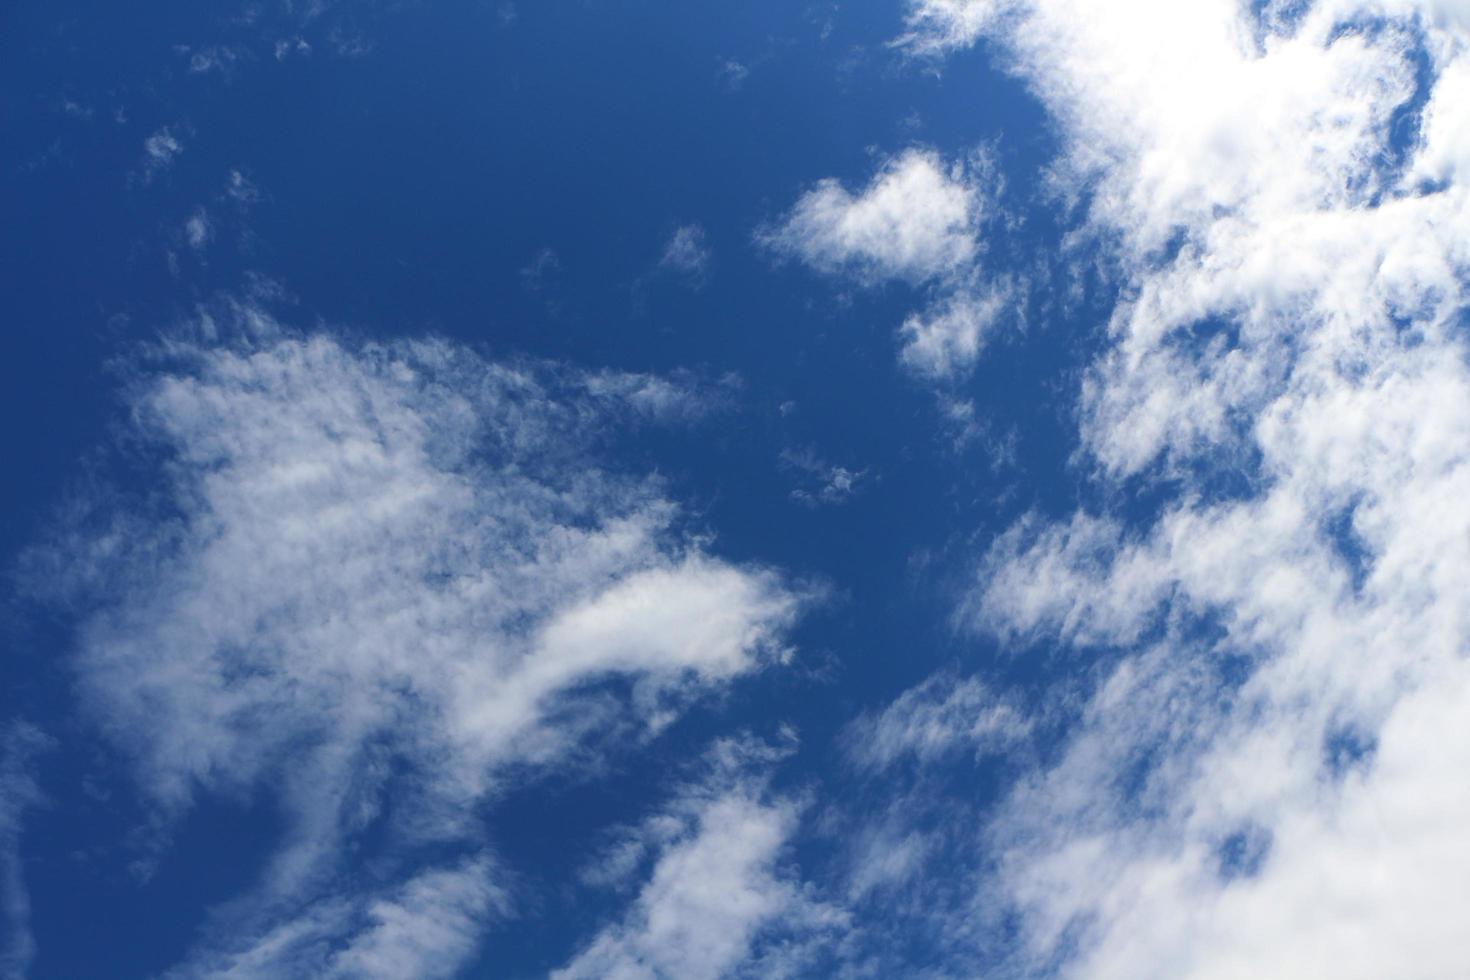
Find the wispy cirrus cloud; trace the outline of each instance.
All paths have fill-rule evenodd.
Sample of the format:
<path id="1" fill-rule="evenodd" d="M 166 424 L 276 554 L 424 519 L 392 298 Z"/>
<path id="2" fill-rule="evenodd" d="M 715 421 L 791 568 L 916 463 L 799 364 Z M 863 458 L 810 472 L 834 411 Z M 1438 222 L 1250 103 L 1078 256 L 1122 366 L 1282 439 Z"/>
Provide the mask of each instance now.
<path id="1" fill-rule="evenodd" d="M 22 831 L 26 811 L 40 804 L 43 798 L 35 777 L 35 759 L 54 746 L 51 738 L 27 722 L 13 721 L 0 730 L 0 979 L 21 980 L 28 975 L 36 950 L 30 924 L 30 899 L 23 870 L 22 851 Z"/>
<path id="2" fill-rule="evenodd" d="M 703 283 L 712 257 L 705 230 L 698 224 L 687 224 L 679 227 L 673 232 L 665 246 L 659 261 L 659 267 L 664 270 L 687 278 L 697 285 Z"/>
<path id="3" fill-rule="evenodd" d="M 599 746 L 636 731 L 656 731 L 699 695 L 789 655 L 785 635 L 804 598 L 773 571 L 723 562 L 678 529 L 678 510 L 656 481 L 599 468 L 596 448 L 626 400 L 647 400 L 648 386 L 531 365 L 502 365 L 440 340 L 375 345 L 285 329 L 249 299 L 216 310 L 197 341 L 175 334 L 139 362 L 128 389 L 132 460 L 162 481 L 157 495 L 89 499 L 85 518 L 27 564 L 31 585 L 85 609 L 74 659 L 86 710 L 130 759 L 165 828 L 202 796 L 268 796 L 285 821 L 279 846 L 250 891 L 218 909 L 180 975 L 450 976 L 510 903 L 482 814 L 512 773 L 595 756 Z M 349 848 L 359 872 L 342 871 Z M 649 417 L 635 405 L 624 418 Z"/>
<path id="4" fill-rule="evenodd" d="M 962 749 L 977 757 L 1004 752 L 1031 736 L 1032 722 L 1024 709 L 995 694 L 977 677 L 961 677 L 952 672 L 941 672 L 901 695 L 881 711 L 861 716 L 849 725 L 844 738 L 849 758 L 862 768 L 878 772 L 904 759 L 926 765 Z"/>
<path id="5" fill-rule="evenodd" d="M 636 897 L 619 921 L 607 924 L 570 963 L 550 975 L 557 980 L 678 977 L 707 980 L 736 976 L 797 976 L 846 923 L 845 912 L 814 897 L 784 856 L 803 807 L 798 800 L 773 795 L 767 787 L 771 768 L 788 750 L 742 737 L 718 741 L 706 762 L 707 771 L 665 807 L 625 834 L 604 865 L 619 867 L 623 878 L 631 877 L 639 866 L 652 863 Z"/>
<path id="6" fill-rule="evenodd" d="M 807 448 L 799 450 L 783 450 L 778 459 L 783 467 L 802 476 L 800 484 L 790 492 L 791 499 L 808 506 L 841 504 L 859 492 L 875 478 L 869 467 L 857 469 L 828 462 L 817 455 L 814 450 Z"/>

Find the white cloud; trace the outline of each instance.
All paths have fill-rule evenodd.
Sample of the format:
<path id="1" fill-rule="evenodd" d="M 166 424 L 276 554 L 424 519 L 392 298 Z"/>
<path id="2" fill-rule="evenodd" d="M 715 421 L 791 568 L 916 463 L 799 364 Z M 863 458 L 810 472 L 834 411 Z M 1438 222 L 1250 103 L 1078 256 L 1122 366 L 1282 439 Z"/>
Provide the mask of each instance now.
<path id="1" fill-rule="evenodd" d="M 908 15 L 909 32 L 898 40 L 900 44 L 928 54 L 945 52 L 949 49 L 972 44 L 997 21 L 1005 6 L 996 0 L 910 0 Z"/>
<path id="2" fill-rule="evenodd" d="M 729 740 L 716 747 L 714 772 L 652 818 L 620 850 L 623 865 L 636 864 L 649 850 L 658 853 L 647 879 L 624 918 L 604 928 L 568 965 L 552 973 L 553 980 L 655 980 L 661 978 L 708 980 L 735 975 L 772 977 L 790 975 L 801 963 L 803 938 L 817 941 L 844 921 L 841 912 L 812 900 L 791 869 L 784 867 L 783 853 L 797 824 L 800 808 L 794 800 L 768 797 L 765 769 L 777 754 L 759 745 Z"/>
<path id="3" fill-rule="evenodd" d="M 950 295 L 924 314 L 915 314 L 906 319 L 900 330 L 903 343 L 900 356 L 903 363 L 918 374 L 934 379 L 952 378 L 960 375 L 977 361 L 988 335 L 995 326 L 1006 302 L 1005 294 L 999 290 L 984 294 L 963 290 Z"/>
<path id="4" fill-rule="evenodd" d="M 938 760 L 963 747 L 978 757 L 1005 752 L 1030 735 L 1031 723 L 1023 711 L 992 692 L 977 678 L 960 678 L 948 673 L 939 673 L 906 692 L 880 712 L 858 718 L 843 735 L 849 757 L 860 766 L 879 771 L 909 757 L 922 764 Z"/>
<path id="5" fill-rule="evenodd" d="M 761 242 L 779 254 L 799 259 L 821 273 L 850 275 L 865 283 L 897 278 L 917 283 L 959 273 L 973 261 L 977 250 L 975 228 L 981 199 L 960 168 L 948 166 L 934 153 L 915 148 L 885 162 L 867 187 L 855 195 L 834 179 L 825 179 L 803 195 L 780 223 L 759 233 Z"/>
<path id="6" fill-rule="evenodd" d="M 421 873 L 392 895 L 373 902 L 366 910 L 370 925 L 355 937 L 351 945 L 332 955 L 326 975 L 337 977 L 448 977 L 456 974 L 462 963 L 474 953 L 476 941 L 487 919 L 507 912 L 510 898 L 493 884 L 493 865 L 484 858 L 475 858 L 455 867 Z"/>
<path id="7" fill-rule="evenodd" d="M 938 845 L 933 834 L 914 829 L 903 822 L 891 820 L 879 823 L 857 824 L 847 828 L 844 836 L 851 850 L 848 893 L 851 899 L 860 900 L 876 891 L 896 889 L 920 878 L 926 863 L 934 857 Z M 907 801 L 899 808 L 906 817 L 911 817 L 914 809 Z"/>
<path id="8" fill-rule="evenodd" d="M 184 143 L 171 127 L 164 126 L 145 139 L 142 179 L 147 182 L 172 166 L 173 162 L 185 149 Z"/>
<path id="9" fill-rule="evenodd" d="M 307 56 L 311 54 L 312 46 L 303 38 L 299 36 L 277 39 L 273 46 L 273 52 L 275 59 L 279 62 L 291 56 Z"/>
<path id="10" fill-rule="evenodd" d="M 346 58 L 361 58 L 371 53 L 376 48 L 376 41 L 357 31 L 338 24 L 328 31 L 327 40 L 336 55 Z"/>
<path id="11" fill-rule="evenodd" d="M 1449 63 L 1439 77 L 1431 101 L 1426 108 L 1422 149 L 1416 156 L 1415 177 L 1439 181 L 1455 180 L 1458 184 L 1470 174 L 1470 110 L 1470 59 L 1462 55 Z"/>
<path id="12" fill-rule="evenodd" d="M 890 279 L 928 287 L 932 300 L 924 312 L 911 314 L 900 327 L 902 364 L 916 375 L 941 385 L 963 380 L 977 360 L 1010 300 L 1011 287 L 989 280 L 980 267 L 981 232 L 999 183 L 987 154 L 977 152 L 965 163 L 947 164 L 933 151 L 911 149 L 884 162 L 867 187 L 855 195 L 834 179 L 826 179 L 802 196 L 780 224 L 760 230 L 757 240 L 780 256 L 799 259 L 822 274 L 847 277 L 869 287 Z"/>
<path id="13" fill-rule="evenodd" d="M 375 893 L 325 899 L 268 922 L 263 932 L 244 945 L 227 937 L 198 949 L 188 960 L 164 975 L 171 978 L 209 977 L 236 980 L 278 977 L 388 978 L 409 977 L 440 978 L 457 976 L 474 953 L 487 926 L 510 913 L 510 897 L 493 882 L 494 863 L 484 856 L 474 856 L 454 865 L 418 871 L 399 885 Z"/>
<path id="14" fill-rule="evenodd" d="M 636 725 L 656 729 L 698 694 L 788 655 L 784 635 L 802 600 L 772 572 L 721 562 L 677 530 L 677 510 L 655 482 L 603 471 L 592 454 L 619 393 L 592 394 L 565 371 L 492 363 L 446 342 L 359 344 L 281 330 L 255 306 L 236 303 L 232 332 L 255 339 L 212 343 L 171 340 L 129 389 L 135 439 L 161 482 L 156 495 L 120 506 L 105 496 L 85 524 L 30 563 L 31 575 L 86 601 L 76 660 L 82 696 L 93 717 L 134 760 L 137 778 L 166 820 L 182 816 L 199 794 L 269 794 L 286 823 L 282 841 L 251 893 L 217 912 L 218 924 L 182 970 L 254 977 L 319 972 L 329 950 L 351 975 L 448 974 L 505 903 L 485 857 L 423 873 L 402 856 L 422 844 L 482 854 L 486 844 L 476 812 L 517 766 L 545 765 Z M 355 883 L 337 882 L 331 869 L 372 828 L 380 852 Z M 628 682 L 625 697 L 599 683 L 615 677 Z M 425 943 L 428 920 L 444 934 Z"/>
<path id="15" fill-rule="evenodd" d="M 21 840 L 23 819 L 26 811 L 43 801 L 33 774 L 34 758 L 52 746 L 50 738 L 29 724 L 12 721 L 0 734 L 0 980 L 21 980 L 26 976 L 35 953 L 35 944 L 30 928 L 30 901 L 22 866 Z"/>
<path id="16" fill-rule="evenodd" d="M 794 815 L 788 808 L 763 806 L 738 794 L 709 802 L 698 816 L 692 836 L 672 844 L 659 861 L 628 920 L 605 931 L 568 966 L 552 975 L 562 979 L 587 978 L 685 977 L 691 980 L 715 980 L 746 958 L 754 931 L 782 912 L 794 901 L 794 886 L 775 878 L 770 867 L 792 827 Z"/>
<path id="17" fill-rule="evenodd" d="M 825 461 L 809 449 L 793 450 L 783 450 L 779 458 L 783 466 L 804 475 L 803 485 L 792 490 L 790 495 L 793 500 L 812 506 L 823 504 L 840 504 L 859 492 L 864 485 L 873 479 L 868 466 L 858 470 Z"/>
<path id="18" fill-rule="evenodd" d="M 561 272 L 561 263 L 555 251 L 549 248 L 543 248 L 533 258 L 530 263 L 520 269 L 519 274 L 525 287 L 533 291 L 539 291 L 548 285 L 548 281 Z"/>
<path id="19" fill-rule="evenodd" d="M 711 256 L 704 229 L 698 225 L 691 224 L 678 227 L 668 241 L 661 256 L 659 264 L 662 269 L 701 281 L 707 270 Z"/>
<path id="20" fill-rule="evenodd" d="M 724 60 L 719 69 L 719 76 L 727 88 L 732 91 L 740 90 L 750 73 L 750 67 L 734 58 Z"/>
<path id="21" fill-rule="evenodd" d="M 188 56 L 190 73 L 201 74 L 217 71 L 228 76 L 242 56 L 241 52 L 228 46 L 210 46 L 194 50 L 184 46 L 179 49 L 180 53 Z"/>
<path id="22" fill-rule="evenodd" d="M 715 382 L 702 381 L 688 372 L 676 372 L 668 376 L 606 370 L 584 375 L 581 386 L 602 404 L 605 411 L 612 413 L 623 407 L 638 417 L 664 422 L 692 422 L 709 414 L 729 407 L 731 394 L 741 383 L 737 375 L 729 374 Z"/>
<path id="23" fill-rule="evenodd" d="M 213 226 L 208 214 L 204 207 L 198 207 L 185 222 L 184 227 L 185 236 L 190 246 L 197 251 L 202 251 L 208 244 L 213 236 Z"/>
<path id="24" fill-rule="evenodd" d="M 1127 510 L 1024 521 L 996 543 L 984 565 L 971 622 L 1010 641 L 1064 642 L 1098 660 L 1096 691 L 1079 703 L 1060 761 L 1025 778 L 988 824 L 983 845 L 998 863 L 976 879 L 973 917 L 1001 900 L 1022 915 L 1021 971 L 1062 961 L 1065 975 L 1090 978 L 1288 976 L 1444 978 L 1470 970 L 1460 931 L 1470 860 L 1463 721 L 1470 704 L 1470 616 L 1463 598 L 1470 590 L 1470 381 L 1463 325 L 1470 225 L 1458 118 L 1467 44 L 1448 5 L 1326 2 L 1289 17 L 1273 6 L 1258 18 L 1239 3 L 920 0 L 912 5 L 911 50 L 934 52 L 987 35 L 1057 119 L 1065 146 L 1056 177 L 1089 211 L 1084 234 L 1109 251 L 1124 280 L 1106 346 L 1081 386 L 1082 443 L 1108 501 L 1126 498 L 1129 479 L 1177 493 L 1141 528 Z M 1422 69 L 1431 87 L 1420 146 L 1397 143 L 1391 121 L 1410 101 Z"/>
<path id="25" fill-rule="evenodd" d="M 259 189 L 249 176 L 237 168 L 232 168 L 227 175 L 225 192 L 228 197 L 243 207 L 252 205 L 258 202 L 261 196 Z"/>

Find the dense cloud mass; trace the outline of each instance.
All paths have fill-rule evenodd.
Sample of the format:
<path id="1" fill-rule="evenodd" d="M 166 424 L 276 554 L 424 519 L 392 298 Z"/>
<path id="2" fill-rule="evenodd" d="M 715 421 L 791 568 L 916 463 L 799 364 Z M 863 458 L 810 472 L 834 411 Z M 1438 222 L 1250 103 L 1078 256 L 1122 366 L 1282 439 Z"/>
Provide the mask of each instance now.
<path id="1" fill-rule="evenodd" d="M 635 730 L 665 725 L 691 697 L 785 656 L 783 636 L 802 600 L 772 572 L 722 563 L 676 530 L 677 512 L 656 483 L 589 466 L 594 440 L 616 418 L 640 413 L 653 380 L 500 365 L 442 341 L 381 345 L 289 332 L 252 310 L 258 338 L 240 343 L 171 341 L 148 360 L 132 384 L 133 439 L 168 476 L 164 488 L 121 507 L 105 496 L 49 562 L 58 587 L 91 610 L 82 629 L 77 674 L 88 709 L 127 753 L 166 823 L 202 794 L 269 794 L 282 813 L 286 837 L 255 885 L 184 974 L 424 976 L 452 974 L 508 901 L 479 808 L 514 766 L 542 766 Z M 368 833 L 385 840 L 381 874 L 345 876 L 344 858 Z M 414 871 L 411 855 L 449 850 L 462 856 Z"/>
<path id="2" fill-rule="evenodd" d="M 1157 513 L 1105 509 L 1026 519 L 990 548 L 966 622 L 1021 646 L 1062 643 L 1097 662 L 1095 691 L 1078 707 L 1058 761 L 1022 778 L 982 833 L 995 859 L 977 879 L 969 916 L 1003 898 L 1023 924 L 1018 969 L 1083 977 L 1456 976 L 1467 962 L 1457 938 L 1470 871 L 1462 721 L 1470 696 L 1465 654 L 1470 640 L 1470 440 L 1463 289 L 1470 216 L 1459 180 L 1466 43 L 1447 7 L 1360 4 L 1268 5 L 1253 13 L 1234 3 L 1099 5 L 925 1 L 913 7 L 911 49 L 932 54 L 988 37 L 1064 128 L 1059 177 L 1086 205 L 1086 233 L 1107 243 L 1125 286 L 1102 354 L 1081 385 L 1082 444 L 1103 486 L 1168 488 Z"/>

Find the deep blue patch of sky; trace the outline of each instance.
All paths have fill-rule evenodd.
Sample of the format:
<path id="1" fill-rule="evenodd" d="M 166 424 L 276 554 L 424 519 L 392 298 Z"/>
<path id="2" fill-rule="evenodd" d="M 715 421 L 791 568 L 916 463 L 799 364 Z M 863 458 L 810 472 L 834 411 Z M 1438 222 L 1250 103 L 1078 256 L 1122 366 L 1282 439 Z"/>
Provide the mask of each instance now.
<path id="1" fill-rule="evenodd" d="M 272 39 L 295 37 L 299 25 L 275 5 L 160 3 L 143 6 L 15 0 L 0 15 L 0 306 L 8 342 L 0 376 L 6 463 L 0 544 L 11 561 L 35 540 L 119 420 L 114 362 L 197 308 L 267 277 L 285 289 L 272 305 L 284 322 L 352 330 L 371 337 L 443 335 L 499 357 L 542 357 L 586 366 L 741 378 L 731 410 L 691 431 L 635 432 L 608 452 L 616 466 L 662 473 L 723 556 L 775 565 L 832 592 L 795 634 L 805 668 L 762 673 L 676 723 L 659 741 L 613 758 L 614 779 L 536 778 L 486 810 L 492 839 L 541 899 L 488 941 L 479 973 L 527 977 L 564 961 L 622 899 L 567 887 L 611 824 L 637 819 L 671 793 L 670 776 L 716 734 L 796 725 L 803 745 L 777 776 L 784 787 L 820 784 L 829 800 L 862 799 L 838 763 L 834 737 L 845 723 L 955 660 L 1019 685 L 1046 660 L 1014 661 L 951 629 L 949 615 L 979 543 L 1029 509 L 1066 514 L 1084 491 L 1066 462 L 1075 440 L 1069 393 L 1094 350 L 1111 297 L 1102 285 L 1065 304 L 1034 274 L 1059 237 L 1040 174 L 1055 149 L 1038 105 L 978 50 L 946 60 L 941 74 L 906 63 L 886 44 L 903 29 L 898 5 L 599 3 L 477 3 L 358 4 L 312 25 L 313 54 L 276 59 Z M 146 884 L 128 868 L 147 817 L 110 751 L 71 712 L 67 619 L 17 602 L 6 613 L 0 716 L 25 716 L 61 740 L 41 779 L 51 807 L 26 833 L 38 977 L 148 976 L 179 960 L 214 905 L 241 891 L 269 852 L 277 818 L 265 801 L 204 800 L 182 824 Z M 982 258 L 989 270 L 1025 272 L 1037 286 L 1025 331 L 1009 328 L 957 395 L 973 399 L 992 439 L 1014 438 L 1015 456 L 997 463 L 982 438 L 956 450 L 940 422 L 933 392 L 899 370 L 895 328 L 924 298 L 914 287 L 846 288 L 763 253 L 753 233 L 824 176 L 864 185 L 882 156 L 918 143 L 952 158 L 991 144 L 1007 186 L 1001 203 L 1027 218 Z M 815 508 L 792 498 L 801 476 L 780 458 L 801 451 L 867 474 L 849 500 Z M 690 222 L 703 227 L 711 265 L 698 284 L 657 264 L 669 235 Z M 165 127 L 184 147 L 170 165 L 148 173 L 143 142 Z M 191 250 L 183 226 L 201 204 L 213 214 L 213 247 Z M 238 54 L 217 69 L 191 73 L 193 55 L 228 46 Z M 818 878 L 828 843 L 801 840 L 797 858 Z M 228 198 L 232 171 L 259 190 L 253 202 Z M 952 771 L 957 784 L 976 785 L 975 762 L 964 758 Z"/>

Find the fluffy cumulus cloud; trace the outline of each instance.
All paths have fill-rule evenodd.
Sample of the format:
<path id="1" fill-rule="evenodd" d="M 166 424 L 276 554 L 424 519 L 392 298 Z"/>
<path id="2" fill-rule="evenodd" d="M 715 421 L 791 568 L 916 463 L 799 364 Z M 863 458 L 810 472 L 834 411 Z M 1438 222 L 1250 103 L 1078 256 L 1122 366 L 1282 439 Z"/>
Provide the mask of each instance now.
<path id="1" fill-rule="evenodd" d="M 903 344 L 900 356 L 903 364 L 919 375 L 934 379 L 944 379 L 959 376 L 978 359 L 990 332 L 1003 312 L 1008 297 L 1002 289 L 993 288 L 988 291 L 960 290 L 945 297 L 927 311 L 909 316 L 899 329 Z"/>
<path id="2" fill-rule="evenodd" d="M 483 819 L 485 806 L 515 773 L 563 759 L 573 764 L 619 736 L 656 730 L 700 694 L 788 655 L 784 634 L 803 600 L 772 571 L 724 562 L 679 530 L 678 510 L 655 481 L 597 467 L 597 444 L 611 424 L 653 416 L 643 403 L 692 399 L 647 379 L 496 363 L 442 341 L 372 344 L 282 329 L 258 308 L 235 303 L 229 340 L 170 340 L 145 357 L 130 384 L 125 463 L 163 481 L 158 492 L 134 498 L 119 490 L 81 505 L 62 542 L 32 559 L 31 575 L 84 612 L 74 660 L 80 693 L 93 719 L 132 760 L 137 779 L 156 809 L 161 838 L 200 796 L 263 797 L 282 814 L 282 840 L 250 892 L 219 908 L 180 976 L 450 976 L 474 950 L 483 931 L 514 904 Z M 791 819 L 752 805 L 753 839 Z"/>
<path id="3" fill-rule="evenodd" d="M 972 227 L 977 215 L 978 197 L 959 169 L 949 167 L 933 152 L 911 150 L 885 162 L 867 187 L 856 195 L 834 179 L 825 179 L 801 197 L 780 224 L 761 233 L 764 244 L 782 254 L 799 259 L 820 272 L 848 274 L 869 282 L 892 278 L 921 282 L 952 274 L 972 261 L 977 247 Z"/>
<path id="4" fill-rule="evenodd" d="M 1068 718 L 1054 758 L 1019 781 L 985 823 L 972 898 L 949 909 L 966 922 L 1020 923 L 1006 952 L 1016 970 L 1092 978 L 1290 976 L 1453 978 L 1470 970 L 1462 929 L 1470 877 L 1470 801 L 1464 719 L 1470 708 L 1470 428 L 1464 282 L 1470 261 L 1463 92 L 1470 58 L 1459 5 L 1357 0 L 1245 5 L 1229 0 L 1090 5 L 1079 0 L 917 0 L 905 45 L 923 57 L 986 38 L 1057 119 L 1064 147 L 1055 178 L 1086 210 L 1080 235 L 1107 249 L 1123 288 L 1103 348 L 1080 386 L 1081 446 L 1105 502 L 1151 486 L 1165 499 L 1153 512 L 1122 506 L 1026 519 L 991 548 L 965 620 L 1017 647 L 1067 647 L 1095 664 L 1081 695 L 1062 699 Z"/>
<path id="5" fill-rule="evenodd" d="M 867 186 L 855 194 L 836 179 L 824 179 L 802 196 L 778 224 L 761 230 L 757 238 L 777 255 L 798 259 L 818 273 L 850 279 L 868 287 L 893 279 L 928 288 L 935 297 L 928 310 L 910 316 L 901 327 L 901 361 L 917 374 L 937 382 L 959 377 L 975 362 L 1006 301 L 1007 289 L 985 281 L 978 264 L 987 193 L 981 182 L 988 168 L 982 160 L 949 164 L 933 151 L 912 148 L 883 162 Z"/>
<path id="6" fill-rule="evenodd" d="M 845 921 L 843 912 L 814 898 L 786 863 L 785 852 L 803 807 L 794 799 L 771 796 L 766 786 L 770 764 L 782 753 L 747 739 L 729 739 L 716 744 L 707 774 L 667 806 L 624 837 L 604 865 L 632 876 L 641 864 L 652 864 L 629 910 L 617 921 L 609 924 L 568 965 L 552 974 L 554 980 L 655 980 L 662 977 L 707 980 L 733 976 L 797 976 Z"/>

